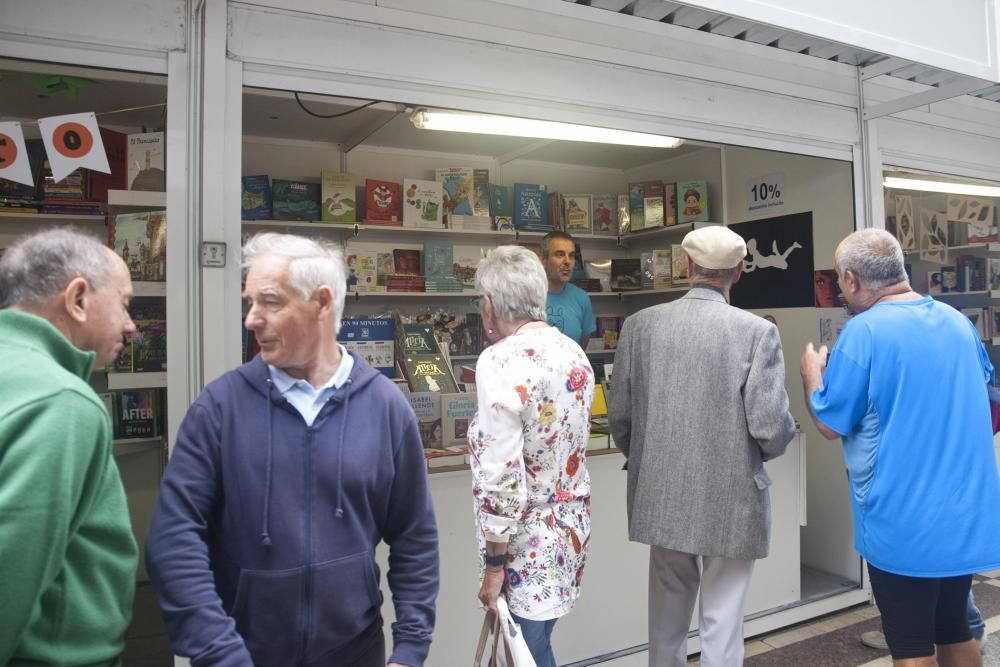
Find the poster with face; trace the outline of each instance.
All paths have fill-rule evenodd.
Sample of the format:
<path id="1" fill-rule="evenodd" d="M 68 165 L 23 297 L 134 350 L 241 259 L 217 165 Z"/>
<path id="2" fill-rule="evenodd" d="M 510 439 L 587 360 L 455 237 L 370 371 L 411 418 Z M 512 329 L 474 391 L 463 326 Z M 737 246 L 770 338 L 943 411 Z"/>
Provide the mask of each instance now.
<path id="1" fill-rule="evenodd" d="M 895 195 L 896 217 L 896 237 L 904 251 L 916 250 L 915 222 L 913 216 L 912 201 L 912 197 L 908 195 Z"/>
<path id="2" fill-rule="evenodd" d="M 744 272 L 739 281 L 732 286 L 730 293 L 732 305 L 745 309 L 795 307 L 812 307 L 815 302 L 812 212 L 801 213 L 734 224 L 729 228 L 740 235 L 747 244 L 748 254 L 744 261 Z"/>

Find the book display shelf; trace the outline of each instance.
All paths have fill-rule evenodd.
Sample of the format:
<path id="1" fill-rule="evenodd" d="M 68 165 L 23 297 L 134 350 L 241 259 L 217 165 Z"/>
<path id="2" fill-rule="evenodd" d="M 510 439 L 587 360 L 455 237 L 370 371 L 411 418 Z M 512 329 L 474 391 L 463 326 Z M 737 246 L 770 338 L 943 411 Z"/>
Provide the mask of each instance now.
<path id="1" fill-rule="evenodd" d="M 309 144 L 299 140 L 319 128 L 311 117 L 296 118 L 294 129 L 285 125 L 275 137 L 275 124 L 263 123 L 275 98 L 245 88 L 242 166 L 241 231 L 244 237 L 267 231 L 306 235 L 344 245 L 348 275 L 345 318 L 395 317 L 397 323 L 434 323 L 443 361 L 459 390 L 474 391 L 474 368 L 485 339 L 478 322 L 477 297 L 473 282 L 477 262 L 490 248 L 513 243 L 537 250 L 544 235 L 554 229 L 571 233 L 579 248 L 575 283 L 588 292 L 597 327 L 585 350 L 599 379 L 605 379 L 604 366 L 612 361 L 624 316 L 648 306 L 681 297 L 688 289 L 682 260 L 671 262 L 685 234 L 699 226 L 715 223 L 709 212 L 722 210 L 721 147 L 698 143 L 674 149 L 600 145 L 568 141 L 545 142 L 467 134 L 427 133 L 412 126 L 406 116 L 396 116 L 346 153 L 341 144 Z M 468 469 L 461 454 L 427 459 L 432 473 Z M 605 429 L 591 440 L 592 454 L 616 452 Z M 390 360 L 385 372 L 407 383 L 396 331 L 396 367 Z M 323 136 L 334 136 L 351 124 L 338 118 L 322 123 Z M 347 116 L 353 122 L 385 115 L 377 105 Z M 244 360 L 255 352 L 251 333 L 244 331 Z M 426 419 L 428 432 L 442 419 L 440 407 Z M 677 192 L 703 205 L 686 209 Z M 527 147 L 512 159 L 503 157 L 514 145 Z M 328 111 L 341 111 L 343 102 L 331 97 Z M 471 328 L 471 344 L 458 339 Z M 410 381 L 408 392 L 420 392 Z"/>
<path id="2" fill-rule="evenodd" d="M 943 191 L 910 190 L 902 188 L 886 188 L 887 229 L 896 235 L 902 247 L 911 284 L 914 290 L 949 304 L 970 318 L 994 362 L 1000 357 L 1000 227 L 998 223 L 998 208 L 1000 198 L 981 194 L 960 194 L 946 191 L 953 184 L 942 181 L 938 187 Z M 975 184 L 959 184 L 974 188 Z M 899 172 L 893 171 L 893 175 L 900 178 Z"/>

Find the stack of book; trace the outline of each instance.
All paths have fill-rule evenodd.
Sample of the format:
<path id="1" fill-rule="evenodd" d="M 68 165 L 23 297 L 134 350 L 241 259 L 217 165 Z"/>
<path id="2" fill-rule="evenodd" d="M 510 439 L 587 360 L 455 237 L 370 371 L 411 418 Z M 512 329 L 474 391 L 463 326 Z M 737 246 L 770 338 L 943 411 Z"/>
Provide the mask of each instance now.
<path id="1" fill-rule="evenodd" d="M 471 231 L 494 231 L 494 223 L 492 218 L 488 216 L 476 215 L 471 215 L 449 214 L 446 219 L 447 227 L 454 230 Z"/>
<path id="2" fill-rule="evenodd" d="M 405 274 L 394 274 L 386 277 L 386 287 L 388 292 L 421 292 L 425 291 L 425 278 L 419 275 Z"/>
<path id="3" fill-rule="evenodd" d="M 46 169 L 42 187 L 42 200 L 39 212 L 49 214 L 102 215 L 102 208 L 100 203 L 86 200 L 86 195 L 88 191 L 87 170 L 78 169 L 68 175 L 61 181 L 55 182 L 51 174 L 51 170 Z"/>

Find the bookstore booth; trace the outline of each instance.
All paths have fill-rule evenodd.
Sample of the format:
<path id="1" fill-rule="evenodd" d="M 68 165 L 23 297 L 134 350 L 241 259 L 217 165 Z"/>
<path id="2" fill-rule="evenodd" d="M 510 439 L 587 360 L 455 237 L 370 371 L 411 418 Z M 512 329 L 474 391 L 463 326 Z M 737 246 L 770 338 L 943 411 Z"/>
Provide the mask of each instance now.
<path id="1" fill-rule="evenodd" d="M 754 243 L 747 277 L 733 293 L 733 303 L 775 321 L 781 332 L 791 410 L 802 428 L 783 456 L 771 462 L 772 555 L 756 564 L 747 607 L 746 635 L 750 637 L 869 600 L 862 563 L 852 546 L 851 514 L 841 449 L 814 431 L 801 395 L 797 361 L 807 341 L 832 343 L 844 321 L 842 305 L 823 289 L 837 243 L 857 227 L 886 224 L 900 236 L 904 213 L 913 229 L 908 258 L 917 290 L 937 272 L 942 296 L 980 320 L 984 341 L 1000 346 L 992 298 L 998 194 L 917 190 L 916 180 L 983 185 L 1000 183 L 1000 114 L 983 101 L 947 103 L 933 110 L 859 121 L 857 67 L 570 3 L 464 2 L 492 20 L 489 31 L 476 19 L 445 18 L 447 1 L 416 9 L 345 1 L 320 8 L 305 4 L 207 2 L 166 2 L 125 19 L 146 41 L 121 47 L 109 27 L 82 20 L 73 35 L 54 35 L 29 11 L 10 15 L 24 37 L 0 44 L 1 121 L 20 121 L 29 140 L 38 136 L 37 118 L 94 111 L 112 163 L 113 188 L 81 170 L 78 182 L 46 180 L 41 162 L 36 191 L 0 194 L 0 245 L 43 224 L 87 226 L 122 253 L 158 242 L 158 267 L 136 256 L 134 280 L 145 305 L 141 315 L 164 358 L 156 369 L 131 361 L 95 374 L 94 385 L 118 416 L 125 401 L 146 401 L 157 416 L 141 436 L 115 442 L 137 536 L 142 540 L 176 428 L 201 386 L 254 353 L 253 340 L 242 328 L 239 247 L 246 235 L 274 230 L 334 240 L 345 246 L 349 284 L 342 340 L 400 381 L 422 423 L 440 538 L 442 574 L 435 637 L 428 664 L 444 665 L 472 652 L 481 622 L 470 474 L 459 446 L 462 420 L 474 406 L 474 369 L 482 341 L 472 276 L 483 251 L 507 242 L 536 247 L 547 229 L 565 229 L 578 241 L 577 283 L 587 290 L 597 322 L 586 351 L 599 379 L 611 373 L 619 323 L 631 312 L 684 295 L 687 278 L 673 266 L 683 234 L 702 224 L 726 224 Z M 645 650 L 648 549 L 627 540 L 624 461 L 596 413 L 587 462 L 592 479 L 593 533 L 581 600 L 552 635 L 560 664 L 595 664 Z M 428 330 L 441 366 L 430 382 L 405 370 L 400 334 Z M 596 46 L 597 35 L 649 46 L 648 53 Z M 874 80 L 866 90 L 877 99 L 906 88 Z M 393 622 L 392 598 L 383 580 L 385 624 Z M 932 247 L 923 231 L 943 228 L 947 238 Z M 135 623 L 153 629 L 160 620 L 137 612 Z M 688 650 L 698 651 L 697 619 L 693 619 Z M 720 72 L 693 64 L 710 53 Z M 883 173 L 906 179 L 882 189 Z M 124 2 L 103 0 L 109 13 Z"/>

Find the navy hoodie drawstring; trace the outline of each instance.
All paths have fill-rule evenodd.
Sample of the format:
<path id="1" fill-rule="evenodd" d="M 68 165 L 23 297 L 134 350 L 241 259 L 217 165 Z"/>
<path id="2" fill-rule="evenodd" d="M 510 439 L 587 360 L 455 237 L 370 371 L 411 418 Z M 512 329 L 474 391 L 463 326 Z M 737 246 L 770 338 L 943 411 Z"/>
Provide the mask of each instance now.
<path id="1" fill-rule="evenodd" d="M 265 396 L 267 415 L 267 449 L 263 514 L 262 529 L 260 536 L 260 542 L 262 546 L 270 547 L 272 543 L 269 534 L 269 509 L 271 488 L 272 468 L 272 452 L 273 448 L 272 437 L 272 407 L 271 397 L 272 381 L 269 377 L 267 380 L 267 391 Z"/>
<path id="2" fill-rule="evenodd" d="M 345 398 L 344 403 L 340 438 L 338 444 L 337 486 L 336 495 L 336 505 L 335 516 L 339 519 L 343 518 L 342 497 L 342 486 L 343 452 L 345 445 L 346 426 L 348 419 L 348 410 L 350 398 L 352 379 L 348 378 L 345 385 Z"/>

